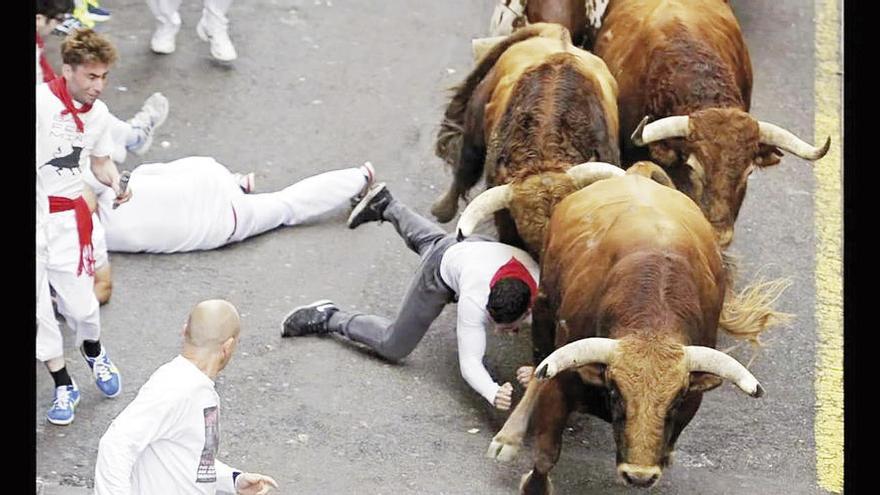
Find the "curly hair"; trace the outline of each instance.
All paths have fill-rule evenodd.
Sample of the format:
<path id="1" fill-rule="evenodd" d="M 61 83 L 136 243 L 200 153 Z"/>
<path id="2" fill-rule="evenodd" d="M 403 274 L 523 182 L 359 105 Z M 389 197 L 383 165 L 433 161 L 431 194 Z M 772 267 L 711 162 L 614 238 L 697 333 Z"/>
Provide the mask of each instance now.
<path id="1" fill-rule="evenodd" d="M 83 64 L 100 63 L 110 66 L 118 60 L 117 50 L 108 39 L 91 29 L 79 29 L 71 33 L 61 44 L 62 60 L 64 64 L 75 66 Z"/>
<path id="2" fill-rule="evenodd" d="M 509 323 L 517 320 L 528 310 L 531 299 L 531 293 L 527 284 L 521 280 L 511 277 L 507 277 L 501 279 L 491 288 L 486 308 L 493 320 L 497 323 Z"/>

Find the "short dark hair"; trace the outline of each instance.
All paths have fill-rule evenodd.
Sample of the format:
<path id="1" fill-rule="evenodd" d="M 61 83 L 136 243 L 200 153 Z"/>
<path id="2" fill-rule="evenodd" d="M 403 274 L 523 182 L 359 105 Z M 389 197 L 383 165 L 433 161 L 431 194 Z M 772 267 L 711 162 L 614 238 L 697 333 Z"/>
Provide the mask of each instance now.
<path id="1" fill-rule="evenodd" d="M 60 16 L 60 15 L 72 12 L 74 8 L 74 4 L 73 0 L 36 0 L 36 13 L 44 16 L 50 19 Z"/>
<path id="2" fill-rule="evenodd" d="M 512 277 L 499 279 L 491 289 L 486 307 L 492 319 L 497 323 L 509 323 L 517 320 L 528 310 L 531 302 L 531 292 L 528 285 L 520 279 Z"/>

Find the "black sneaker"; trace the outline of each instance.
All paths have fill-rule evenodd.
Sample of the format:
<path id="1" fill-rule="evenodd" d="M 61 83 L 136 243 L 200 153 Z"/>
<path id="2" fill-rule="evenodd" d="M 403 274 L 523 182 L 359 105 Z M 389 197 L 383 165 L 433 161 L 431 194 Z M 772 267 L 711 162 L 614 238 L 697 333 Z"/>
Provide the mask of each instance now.
<path id="1" fill-rule="evenodd" d="M 391 201 L 393 199 L 384 182 L 375 184 L 353 210 L 348 219 L 348 228 L 353 229 L 364 223 L 374 221 L 380 221 L 384 220 L 382 216 L 385 209 Z"/>
<path id="2" fill-rule="evenodd" d="M 308 305 L 296 308 L 289 313 L 285 318 L 282 324 L 282 337 L 300 336 L 312 334 L 322 335 L 329 332 L 329 320 L 331 315 L 339 310 L 337 306 L 329 300 L 320 300 Z"/>

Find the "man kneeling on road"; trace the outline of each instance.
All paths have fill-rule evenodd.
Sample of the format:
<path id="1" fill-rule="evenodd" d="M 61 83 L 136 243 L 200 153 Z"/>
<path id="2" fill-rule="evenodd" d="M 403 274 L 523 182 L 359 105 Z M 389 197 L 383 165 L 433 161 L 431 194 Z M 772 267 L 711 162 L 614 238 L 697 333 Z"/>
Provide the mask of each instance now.
<path id="1" fill-rule="evenodd" d="M 95 495 L 149 495 L 183 493 L 200 494 L 230 493 L 248 495 L 263 495 L 278 487 L 274 479 L 263 475 L 236 470 L 216 459 L 219 443 L 219 397 L 214 387 L 214 380 L 230 361 L 238 343 L 240 331 L 240 317 L 235 307 L 225 300 L 208 300 L 197 304 L 191 312 L 183 330 L 184 343 L 181 354 L 155 371 L 132 402 L 116 417 L 100 440 L 95 472 Z"/>
<path id="2" fill-rule="evenodd" d="M 374 186 L 354 209 L 348 221 L 348 226 L 353 229 L 366 222 L 387 220 L 392 223 L 409 248 L 420 255 L 421 262 L 394 322 L 379 316 L 344 312 L 327 299 L 292 310 L 283 321 L 282 337 L 333 333 L 366 345 L 386 359 L 396 361 L 410 354 L 446 305 L 451 302 L 458 302 L 457 329 L 460 371 L 469 385 L 499 410 L 508 410 L 511 404 L 512 386 L 509 382 L 499 386 L 490 376 L 483 363 L 486 346 L 486 329 L 494 325 L 496 332 L 515 333 L 528 314 L 536 296 L 539 267 L 525 251 L 481 236 L 472 236 L 460 242 L 436 225 L 393 198 L 383 182 Z"/>

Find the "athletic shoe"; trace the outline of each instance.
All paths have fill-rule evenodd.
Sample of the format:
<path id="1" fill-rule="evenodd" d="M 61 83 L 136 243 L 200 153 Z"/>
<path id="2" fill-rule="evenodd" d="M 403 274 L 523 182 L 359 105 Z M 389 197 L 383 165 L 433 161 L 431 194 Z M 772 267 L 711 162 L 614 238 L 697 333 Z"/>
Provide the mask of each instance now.
<path id="1" fill-rule="evenodd" d="M 212 56 L 219 61 L 225 62 L 234 61 L 237 57 L 237 53 L 228 35 L 228 31 L 225 27 L 209 29 L 204 17 L 198 22 L 196 30 L 198 35 L 202 40 L 210 43 L 210 51 Z"/>
<path id="2" fill-rule="evenodd" d="M 168 54 L 173 53 L 176 49 L 176 35 L 180 28 L 179 19 L 177 23 L 173 23 L 159 22 L 159 23 L 151 38 L 151 49 L 154 53 L 163 54 Z"/>
<path id="3" fill-rule="evenodd" d="M 56 387 L 53 404 L 47 413 L 47 419 L 50 423 L 58 425 L 68 425 L 74 420 L 75 414 L 75 409 L 80 399 L 80 393 L 78 388 L 72 380 L 72 385 L 68 385 Z"/>
<path id="4" fill-rule="evenodd" d="M 244 193 L 249 194 L 255 189 L 255 174 L 251 172 L 247 174 L 235 173 L 233 175 L 237 182 Z"/>
<path id="5" fill-rule="evenodd" d="M 97 357 L 93 358 L 87 356 L 81 347 L 81 351 L 87 363 L 92 370 L 96 380 L 96 386 L 106 397 L 111 398 L 118 396 L 121 391 L 121 377 L 116 367 L 109 358 L 103 345 L 102 345 L 100 353 Z"/>
<path id="6" fill-rule="evenodd" d="M 328 300 L 320 300 L 306 306 L 303 306 L 293 309 L 285 318 L 282 325 L 282 337 L 300 336 L 312 334 L 317 334 L 322 335 L 329 332 L 329 320 L 332 314 L 340 310 L 335 304 Z"/>
<path id="7" fill-rule="evenodd" d="M 66 36 L 72 32 L 79 29 L 85 27 L 82 22 L 75 17 L 69 15 L 64 21 L 57 25 L 53 31 L 53 35 L 54 34 L 62 36 Z"/>
<path id="8" fill-rule="evenodd" d="M 157 92 L 145 100 L 143 107 L 133 118 L 128 121 L 132 128 L 139 132 L 141 136 L 137 143 L 127 147 L 131 151 L 138 155 L 142 155 L 148 151 L 152 144 L 155 131 L 164 123 L 168 115 L 170 104 L 165 96 Z"/>
<path id="9" fill-rule="evenodd" d="M 87 14 L 88 18 L 94 21 L 99 22 L 103 22 L 108 20 L 111 18 L 111 14 L 109 10 L 102 8 L 97 0 L 85 0 L 87 7 Z"/>
<path id="10" fill-rule="evenodd" d="M 384 220 L 383 215 L 384 211 L 393 199 L 384 182 L 375 184 L 353 210 L 348 219 L 347 225 L 350 229 L 354 229 L 360 225 L 367 222 Z"/>

